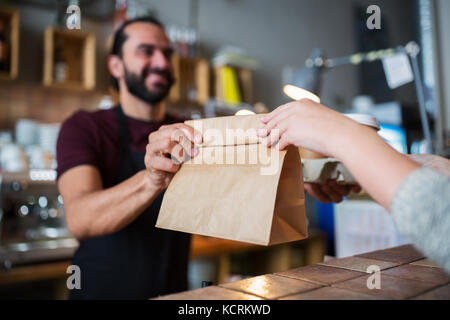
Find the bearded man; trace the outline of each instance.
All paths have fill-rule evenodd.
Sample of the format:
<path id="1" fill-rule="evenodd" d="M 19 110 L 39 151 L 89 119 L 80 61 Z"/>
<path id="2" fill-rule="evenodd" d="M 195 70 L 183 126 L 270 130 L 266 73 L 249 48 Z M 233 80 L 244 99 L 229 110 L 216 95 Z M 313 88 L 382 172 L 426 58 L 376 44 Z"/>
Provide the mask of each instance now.
<path id="1" fill-rule="evenodd" d="M 70 299 L 145 299 L 187 289 L 187 273 L 190 239 L 188 234 L 154 228 L 164 192 L 183 159 L 179 161 L 169 156 L 177 145 L 193 157 L 194 130 L 166 113 L 164 102 L 174 81 L 171 59 L 173 49 L 161 23 L 152 18 L 138 18 L 125 22 L 115 34 L 112 52 L 108 59 L 108 65 L 113 82 L 119 93 L 120 104 L 111 109 L 91 112 L 79 111 L 66 120 L 62 126 L 57 145 L 58 177 L 58 188 L 64 200 L 68 228 L 80 243 L 72 262 L 81 269 L 81 289 L 71 289 Z"/>

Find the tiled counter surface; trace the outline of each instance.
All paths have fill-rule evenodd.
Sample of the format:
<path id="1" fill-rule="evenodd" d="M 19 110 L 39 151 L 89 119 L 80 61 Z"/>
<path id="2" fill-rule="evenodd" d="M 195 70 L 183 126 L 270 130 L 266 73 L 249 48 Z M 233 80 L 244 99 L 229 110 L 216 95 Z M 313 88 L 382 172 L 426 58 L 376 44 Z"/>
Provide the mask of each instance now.
<path id="1" fill-rule="evenodd" d="M 429 261 L 411 245 L 402 246 L 329 261 L 273 274 L 263 275 L 231 283 L 222 284 L 160 297 L 156 299 L 173 300 L 228 300 L 255 299 L 309 300 L 316 299 L 335 300 L 364 299 L 441 299 L 450 300 L 450 277 L 440 268 Z M 368 289 L 367 284 L 367 278 L 374 275 L 367 273 L 367 268 L 372 265 L 378 265 L 381 271 L 381 289 Z"/>

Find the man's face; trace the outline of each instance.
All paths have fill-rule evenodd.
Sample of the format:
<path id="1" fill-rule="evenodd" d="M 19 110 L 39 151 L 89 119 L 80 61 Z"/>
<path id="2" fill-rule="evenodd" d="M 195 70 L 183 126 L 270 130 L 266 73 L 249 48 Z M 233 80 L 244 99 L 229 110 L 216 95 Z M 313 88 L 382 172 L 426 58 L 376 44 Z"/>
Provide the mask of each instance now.
<path id="1" fill-rule="evenodd" d="M 122 49 L 122 59 L 124 66 L 124 80 L 129 92 L 138 98 L 150 104 L 155 104 L 167 97 L 170 89 L 174 82 L 173 67 L 171 61 L 171 57 L 173 50 L 164 30 L 156 25 L 144 22 L 138 22 L 130 25 L 125 28 L 125 32 L 127 39 L 124 43 Z"/>

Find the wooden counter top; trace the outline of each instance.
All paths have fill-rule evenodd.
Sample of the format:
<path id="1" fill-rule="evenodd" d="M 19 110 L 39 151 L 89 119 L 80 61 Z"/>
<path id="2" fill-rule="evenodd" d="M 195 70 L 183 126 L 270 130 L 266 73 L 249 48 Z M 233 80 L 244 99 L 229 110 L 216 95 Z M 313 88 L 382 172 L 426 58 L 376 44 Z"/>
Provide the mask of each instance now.
<path id="1" fill-rule="evenodd" d="M 257 299 L 305 300 L 320 299 L 330 300 L 375 299 L 441 299 L 450 300 L 450 277 L 440 268 L 429 261 L 410 244 L 398 247 L 392 248 L 340 259 L 335 259 L 324 262 L 277 273 L 263 275 L 231 283 L 227 283 L 165 296 L 157 298 L 163 300 L 226 300 Z M 374 264 L 380 268 L 380 289 L 369 289 L 367 285 L 368 279 L 376 275 L 366 269 Z"/>

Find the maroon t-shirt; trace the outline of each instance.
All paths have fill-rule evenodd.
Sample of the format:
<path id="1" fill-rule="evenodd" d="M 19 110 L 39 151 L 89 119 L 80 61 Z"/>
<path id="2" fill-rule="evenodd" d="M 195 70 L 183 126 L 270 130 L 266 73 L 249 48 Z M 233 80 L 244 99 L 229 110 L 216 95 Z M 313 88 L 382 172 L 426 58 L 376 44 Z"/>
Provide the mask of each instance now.
<path id="1" fill-rule="evenodd" d="M 120 157 L 119 132 L 116 113 L 114 109 L 108 109 L 91 112 L 83 111 L 79 111 L 75 113 L 62 124 L 57 143 L 57 161 L 58 165 L 57 170 L 58 178 L 66 171 L 78 165 L 92 165 L 99 169 L 103 182 L 103 187 L 106 188 L 113 186 L 117 173 L 118 163 Z M 149 122 L 127 117 L 127 122 L 130 142 L 129 143 L 132 151 L 145 152 L 148 141 L 148 135 L 152 132 L 158 130 L 161 125 L 170 124 L 183 121 L 173 116 L 166 114 L 165 119 L 160 122 Z"/>

